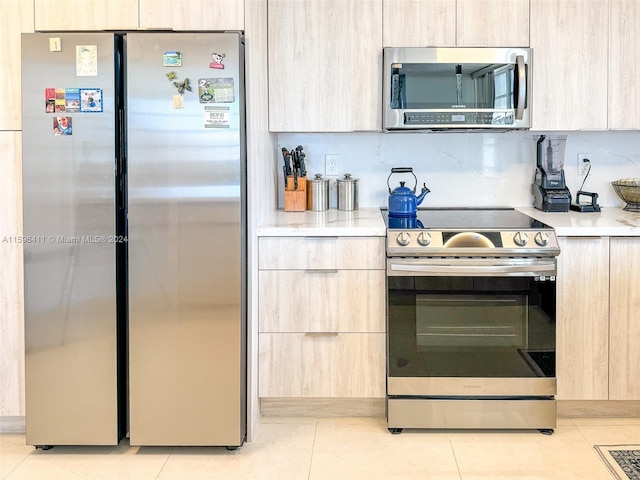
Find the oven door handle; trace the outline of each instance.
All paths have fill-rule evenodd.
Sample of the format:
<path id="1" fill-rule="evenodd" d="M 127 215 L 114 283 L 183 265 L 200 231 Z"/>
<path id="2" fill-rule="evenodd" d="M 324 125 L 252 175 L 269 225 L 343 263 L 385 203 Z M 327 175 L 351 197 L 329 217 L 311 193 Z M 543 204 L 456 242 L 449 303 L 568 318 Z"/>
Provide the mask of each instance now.
<path id="1" fill-rule="evenodd" d="M 525 276 L 556 275 L 556 267 L 554 262 L 548 263 L 538 263 L 531 265 L 457 265 L 445 264 L 441 265 L 425 264 L 402 264 L 390 262 L 388 268 L 391 275 L 395 272 L 417 273 L 435 275 L 458 275 L 462 276 L 477 275 L 500 275 L 504 276 L 515 275 Z"/>

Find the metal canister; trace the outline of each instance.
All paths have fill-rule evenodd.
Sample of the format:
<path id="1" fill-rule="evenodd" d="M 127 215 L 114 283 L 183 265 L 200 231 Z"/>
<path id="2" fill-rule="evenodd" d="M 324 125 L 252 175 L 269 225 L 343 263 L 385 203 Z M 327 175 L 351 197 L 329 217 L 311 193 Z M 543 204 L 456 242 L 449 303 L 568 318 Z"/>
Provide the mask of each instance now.
<path id="1" fill-rule="evenodd" d="M 323 179 L 320 173 L 315 174 L 314 178 L 307 181 L 307 206 L 308 210 L 317 211 L 324 211 L 329 209 L 329 179 Z"/>
<path id="2" fill-rule="evenodd" d="M 358 179 L 352 178 L 350 174 L 346 173 L 342 179 L 337 179 L 337 196 L 338 194 L 337 204 L 338 210 L 344 210 L 349 211 L 358 209 Z"/>

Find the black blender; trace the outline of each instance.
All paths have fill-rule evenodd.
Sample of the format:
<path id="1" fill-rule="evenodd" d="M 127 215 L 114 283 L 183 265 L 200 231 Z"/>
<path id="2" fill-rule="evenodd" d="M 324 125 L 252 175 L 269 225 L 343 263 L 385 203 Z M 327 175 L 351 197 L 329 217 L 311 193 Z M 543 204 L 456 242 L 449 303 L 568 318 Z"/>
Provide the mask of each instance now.
<path id="1" fill-rule="evenodd" d="M 537 167 L 532 188 L 534 199 L 534 207 L 545 212 L 568 212 L 571 204 L 571 194 L 565 183 L 565 177 L 563 169 L 566 140 L 566 135 L 549 136 L 541 135 L 537 142 Z"/>

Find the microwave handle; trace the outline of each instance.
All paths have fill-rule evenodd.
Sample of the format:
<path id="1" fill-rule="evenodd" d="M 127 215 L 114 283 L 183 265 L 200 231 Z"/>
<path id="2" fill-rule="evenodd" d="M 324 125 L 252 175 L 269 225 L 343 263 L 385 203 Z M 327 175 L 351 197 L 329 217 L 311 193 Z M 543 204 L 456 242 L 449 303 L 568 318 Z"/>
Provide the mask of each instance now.
<path id="1" fill-rule="evenodd" d="M 525 65 L 523 56 L 519 55 L 516 58 L 516 68 L 515 75 L 518 88 L 517 91 L 518 93 L 516 106 L 515 117 L 518 121 L 523 119 L 525 105 L 527 82 Z"/>

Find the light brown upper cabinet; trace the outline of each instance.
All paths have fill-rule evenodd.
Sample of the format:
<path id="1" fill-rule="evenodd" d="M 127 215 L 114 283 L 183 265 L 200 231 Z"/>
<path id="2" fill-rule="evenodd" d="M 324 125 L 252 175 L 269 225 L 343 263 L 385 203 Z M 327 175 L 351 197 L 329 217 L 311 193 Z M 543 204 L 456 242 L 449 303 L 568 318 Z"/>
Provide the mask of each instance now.
<path id="1" fill-rule="evenodd" d="M 35 30 L 99 30 L 122 29 L 136 29 L 138 25 L 138 0 L 34 0 L 35 18 Z"/>
<path id="2" fill-rule="evenodd" d="M 554 130 L 607 129 L 608 25 L 608 2 L 601 0 L 531 0 L 531 46 L 534 50 L 533 73 L 533 130 Z"/>
<path id="3" fill-rule="evenodd" d="M 637 107 L 640 103 L 640 2 L 636 0 L 611 0 L 609 4 L 610 13 L 609 26 L 608 109 L 609 129 L 640 129 L 640 111 Z"/>
<path id="4" fill-rule="evenodd" d="M 457 46 L 529 47 L 529 16 L 530 0 L 457 0 L 457 14 L 456 18 L 457 24 Z"/>
<path id="5" fill-rule="evenodd" d="M 445 46 L 492 46 L 525 47 L 529 46 L 529 0 L 384 0 L 383 46 L 404 47 Z"/>
<path id="6" fill-rule="evenodd" d="M 383 0 L 383 46 L 394 47 L 454 46 L 456 45 L 456 0 Z"/>
<path id="7" fill-rule="evenodd" d="M 380 130 L 382 125 L 381 89 L 382 79 L 382 0 L 268 0 L 269 74 L 269 127 L 271 131 L 348 132 L 362 130 Z"/>
<path id="8" fill-rule="evenodd" d="M 31 2 L 10 0 L 0 0 L 0 7 L 3 17 L 10 20 L 3 23 L 0 33 L 0 44 L 3 50 L 4 67 L 3 73 L 0 77 L 0 104 L 3 110 L 0 120 L 0 131 L 7 130 L 13 131 L 21 129 L 21 34 L 33 32 L 33 6 Z"/>
<path id="9" fill-rule="evenodd" d="M 140 27 L 148 29 L 199 30 L 244 30 L 244 0 L 138 0 L 140 8 Z"/>

